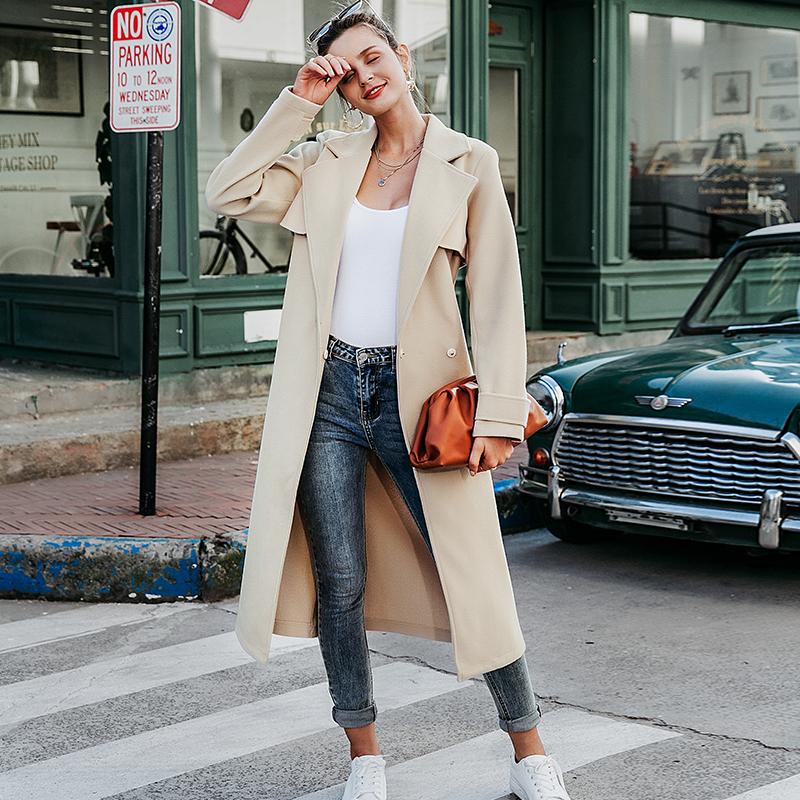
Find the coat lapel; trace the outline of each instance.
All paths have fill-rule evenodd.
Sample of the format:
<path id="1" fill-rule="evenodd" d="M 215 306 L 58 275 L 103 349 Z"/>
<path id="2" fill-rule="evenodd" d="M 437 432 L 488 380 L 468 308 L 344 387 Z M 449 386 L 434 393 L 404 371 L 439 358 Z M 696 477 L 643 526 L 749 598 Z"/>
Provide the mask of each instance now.
<path id="1" fill-rule="evenodd" d="M 475 176 L 458 168 L 450 162 L 471 149 L 467 137 L 445 125 L 434 114 L 422 115 L 429 119 L 412 186 L 401 249 L 397 304 L 398 339 L 402 331 L 436 248 L 477 181 Z M 366 130 L 327 139 L 324 145 L 331 155 L 324 154 L 304 172 L 303 203 L 311 267 L 316 293 L 319 345 L 324 348 L 329 333 L 332 306 L 348 214 L 369 162 L 377 129 L 374 124 Z"/>

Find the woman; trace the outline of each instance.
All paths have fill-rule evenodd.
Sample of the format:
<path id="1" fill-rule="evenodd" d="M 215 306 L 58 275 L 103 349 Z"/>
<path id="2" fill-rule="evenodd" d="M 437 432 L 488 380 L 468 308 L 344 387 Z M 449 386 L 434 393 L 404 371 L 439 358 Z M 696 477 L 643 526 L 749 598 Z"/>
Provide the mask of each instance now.
<path id="1" fill-rule="evenodd" d="M 293 601 L 292 573 L 302 582 L 302 567 L 286 567 L 267 576 L 275 593 L 282 593 L 274 632 L 318 636 L 333 701 L 332 716 L 350 740 L 351 771 L 342 800 L 383 800 L 386 796 L 385 763 L 376 735 L 372 676 L 365 632 L 365 594 L 374 607 L 380 603 L 367 580 L 365 530 L 374 529 L 380 506 L 365 519 L 365 476 L 370 458 L 386 470 L 430 556 L 445 579 L 460 558 L 459 569 L 471 570 L 462 557 L 470 547 L 469 526 L 465 521 L 460 550 L 445 549 L 437 498 L 419 494 L 464 490 L 464 474 L 414 475 L 407 448 L 410 414 L 419 412 L 419 392 L 410 411 L 397 377 L 406 350 L 398 344 L 400 331 L 428 329 L 434 338 L 438 316 L 454 315 L 452 283 L 435 282 L 452 278 L 447 257 L 473 254 L 474 263 L 489 261 L 490 234 L 477 238 L 476 227 L 483 219 L 498 219 L 505 238 L 493 257 L 507 254 L 507 272 L 468 274 L 475 351 L 477 335 L 499 351 L 476 358 L 478 382 L 484 392 L 477 415 L 468 471 L 473 477 L 504 463 L 520 440 L 527 413 L 527 396 L 518 387 L 525 369 L 521 283 L 510 214 L 501 190 L 496 152 L 482 141 L 454 133 L 431 114 L 421 115 L 412 98 L 412 62 L 407 45 L 399 43 L 386 22 L 358 0 L 308 36 L 317 53 L 300 70 L 251 135 L 211 173 L 206 191 L 209 206 L 220 213 L 281 224 L 296 233 L 295 246 L 311 250 L 291 262 L 279 342 L 309 335 L 308 320 L 300 319 L 298 296 L 310 298 L 313 285 L 320 329 L 325 337 L 322 372 L 296 491 L 297 510 L 287 564 L 302 550 L 307 536 L 315 591 L 315 622 L 302 626 L 286 609 Z M 510 734 L 514 751 L 510 759 L 510 788 L 523 800 L 569 800 L 559 766 L 546 752 L 536 729 L 541 715 L 531 684 L 515 614 L 512 622 L 472 607 L 486 621 L 473 638 L 491 637 L 490 626 L 509 631 L 498 653 L 517 653 L 483 674 L 497 707 L 500 727 Z M 346 153 L 341 139 L 365 135 L 326 131 L 279 158 L 264 154 L 290 130 L 297 133 L 335 91 L 354 109 L 375 118 L 370 154 Z M 425 201 L 411 190 L 433 190 L 433 172 L 473 204 L 453 199 L 452 208 L 472 209 L 472 217 L 459 227 L 450 210 L 431 230 L 443 248 L 428 265 L 419 261 L 427 252 L 422 206 Z M 472 585 L 468 593 L 499 609 L 511 596 L 498 528 L 496 538 L 476 528 L 472 553 L 481 561 L 480 547 L 490 547 L 484 574 L 492 583 L 482 598 Z M 270 448 L 280 450 L 277 428 L 287 426 L 290 412 L 274 395 L 279 372 L 282 386 L 291 384 L 278 346 L 260 460 Z M 254 540 L 252 520 L 241 596 L 254 596 L 271 567 L 261 552 L 263 539 Z M 255 644 L 256 621 L 242 621 L 242 603 L 236 631 L 246 649 L 265 662 L 269 645 Z M 453 600 L 452 583 L 447 603 L 454 643 L 467 652 L 466 622 L 452 623 L 467 600 Z M 267 517 L 267 463 L 259 461 L 253 520 Z M 327 152 L 328 165 L 348 164 L 347 187 L 336 187 L 333 173 L 320 169 L 324 144 L 338 143 L 337 157 Z M 343 212 L 331 203 L 331 221 L 320 220 L 325 195 L 353 199 Z M 407 623 L 404 628 L 367 611 L 368 628 L 417 632 Z M 489 166 L 474 172 L 454 168 L 463 152 Z M 464 355 L 448 348 L 456 376 L 471 366 Z M 414 183 L 426 141 L 429 148 L 424 187 Z M 503 325 L 513 332 L 508 364 L 503 362 Z M 423 385 L 424 395 L 446 382 L 430 363 L 433 384 Z M 424 249 L 414 249 L 414 229 L 405 234 L 408 219 L 418 226 Z M 372 545 L 370 572 L 381 569 L 381 550 Z M 276 108 L 300 115 L 296 121 L 277 122 Z M 333 278 L 319 263 L 337 255 Z M 304 398 L 296 383 L 293 399 L 285 388 L 286 404 Z M 497 662 L 497 653 L 483 653 L 481 663 Z M 422 636 L 446 638 L 421 625 Z M 444 143 L 464 144 L 465 148 L 448 151 Z M 490 571 L 500 558 L 503 571 Z"/>

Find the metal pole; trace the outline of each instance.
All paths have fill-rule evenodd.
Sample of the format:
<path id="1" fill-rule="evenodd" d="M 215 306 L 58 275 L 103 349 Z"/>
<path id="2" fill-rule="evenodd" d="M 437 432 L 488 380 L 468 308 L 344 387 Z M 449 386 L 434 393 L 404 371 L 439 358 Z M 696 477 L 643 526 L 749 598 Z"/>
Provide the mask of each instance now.
<path id="1" fill-rule="evenodd" d="M 157 427 L 159 348 L 160 290 L 163 156 L 163 132 L 158 130 L 148 132 L 147 161 L 147 180 L 143 325 L 141 407 L 140 464 L 139 510 L 140 515 L 151 515 L 155 513 L 157 449 Z"/>

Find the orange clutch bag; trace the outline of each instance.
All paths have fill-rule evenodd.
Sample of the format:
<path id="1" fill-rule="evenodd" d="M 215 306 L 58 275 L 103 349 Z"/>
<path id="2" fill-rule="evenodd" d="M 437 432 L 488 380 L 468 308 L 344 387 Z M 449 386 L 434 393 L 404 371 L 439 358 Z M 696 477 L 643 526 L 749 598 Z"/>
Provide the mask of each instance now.
<path id="1" fill-rule="evenodd" d="M 423 404 L 409 455 L 413 468 L 430 470 L 445 470 L 465 467 L 468 463 L 473 441 L 472 435 L 478 398 L 478 385 L 474 374 L 448 383 L 431 394 Z M 544 411 L 529 393 L 531 404 L 527 422 L 524 430 L 523 439 L 527 438 L 546 424 L 547 420 Z"/>

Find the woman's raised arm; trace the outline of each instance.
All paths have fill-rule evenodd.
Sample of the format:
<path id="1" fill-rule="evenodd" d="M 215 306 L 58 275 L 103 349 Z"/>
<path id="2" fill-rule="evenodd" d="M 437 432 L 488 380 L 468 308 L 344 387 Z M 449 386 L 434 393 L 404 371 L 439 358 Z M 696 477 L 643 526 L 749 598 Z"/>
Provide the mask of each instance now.
<path id="1" fill-rule="evenodd" d="M 302 171 L 316 161 L 323 144 L 317 140 L 302 142 L 286 153 L 286 147 L 303 135 L 322 106 L 292 92 L 290 86 L 285 86 L 249 135 L 225 158 L 211 172 L 205 188 L 206 201 L 210 209 L 218 214 L 267 223 L 279 223 L 300 188 Z"/>
<path id="2" fill-rule="evenodd" d="M 317 160 L 323 144 L 319 139 L 303 142 L 285 154 L 286 147 L 305 133 L 310 123 L 351 68 L 344 58 L 327 54 L 313 57 L 299 68 L 293 85 L 284 87 L 254 129 L 210 174 L 205 190 L 206 202 L 211 210 L 223 215 L 269 223 L 280 223 L 300 188 L 302 171 Z"/>

